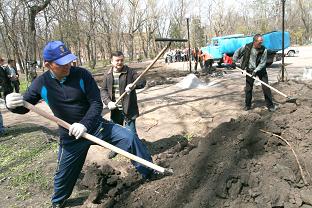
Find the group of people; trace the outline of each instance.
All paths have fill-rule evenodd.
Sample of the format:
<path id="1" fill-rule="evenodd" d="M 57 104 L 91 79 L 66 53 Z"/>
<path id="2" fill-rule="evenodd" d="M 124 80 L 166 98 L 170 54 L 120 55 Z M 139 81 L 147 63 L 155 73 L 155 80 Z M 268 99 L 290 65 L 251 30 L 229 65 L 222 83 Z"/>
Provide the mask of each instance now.
<path id="1" fill-rule="evenodd" d="M 195 65 L 194 66 L 195 73 L 197 73 L 197 69 L 198 63 L 199 63 L 203 72 L 207 73 L 211 73 L 213 61 L 212 57 L 207 53 L 203 53 L 202 50 L 196 47 L 196 48 L 191 49 L 191 56 L 189 56 L 189 50 L 188 48 L 182 49 L 184 50 L 178 49 L 174 49 L 176 50 L 171 49 L 164 54 L 165 62 L 166 63 L 180 62 L 184 62 L 189 61 L 190 57 L 192 62 L 193 61 Z"/>
<path id="2" fill-rule="evenodd" d="M 204 73 L 208 73 L 211 74 L 213 69 L 212 66 L 212 65 L 214 61 L 212 56 L 206 52 L 204 52 L 200 49 L 196 47 L 192 51 L 192 58 L 194 62 L 194 67 L 195 73 L 198 73 L 197 68 L 199 63 L 201 68 Z"/>
<path id="3" fill-rule="evenodd" d="M 20 86 L 19 79 L 19 75 L 15 65 L 15 61 L 11 59 L 8 60 L 7 65 L 5 65 L 5 61 L 4 59 L 0 57 L 0 98 L 3 99 L 9 94 L 13 92 L 15 89 L 15 92 L 19 93 L 19 84 Z M 1 112 L 0 113 L 0 135 L 5 133 L 5 129 Z"/>
<path id="4" fill-rule="evenodd" d="M 135 89 L 143 88 L 147 82 L 143 79 L 133 84 L 138 76 L 137 72 L 124 64 L 124 56 L 122 52 L 118 51 L 112 53 L 111 58 L 112 67 L 104 74 L 102 85 L 102 93 L 98 87 L 90 72 L 83 68 L 71 65 L 77 58 L 61 41 L 52 41 L 47 43 L 43 51 L 44 64 L 49 70 L 45 72 L 34 80 L 32 84 L 24 95 L 17 93 L 9 93 L 6 97 L 6 105 L 9 110 L 14 113 L 24 114 L 30 111 L 22 104 L 26 101 L 32 104 L 37 104 L 42 98 L 48 104 L 55 116 L 71 124 L 68 130 L 59 126 L 60 139 L 58 157 L 58 163 L 54 179 L 54 193 L 52 197 L 52 207 L 63 207 L 66 199 L 69 198 L 85 161 L 88 150 L 92 142 L 80 137 L 86 132 L 148 161 L 153 161 L 147 148 L 139 138 L 136 129 L 135 121 L 139 114 Z M 235 52 L 233 59 L 234 63 L 240 58 L 242 61 L 242 68 L 267 83 L 268 79 L 267 73 L 265 67 L 267 50 L 262 45 L 263 39 L 260 35 L 256 35 L 253 42 L 241 48 Z M 253 79 L 246 75 L 246 86 L 245 91 L 246 95 L 245 104 L 245 109 L 250 111 L 253 85 Z M 133 161 L 132 162 L 136 169 L 144 178 L 148 178 L 155 174 L 153 170 Z M 274 111 L 275 107 L 273 103 L 270 89 L 263 85 L 263 90 L 269 111 Z M 103 102 L 111 112 L 111 121 L 103 119 L 101 114 L 103 107 Z M 120 102 L 116 102 L 123 93 L 128 93 Z"/>
<path id="5" fill-rule="evenodd" d="M 174 49 L 176 50 L 171 49 L 169 50 L 164 54 L 165 62 L 166 63 L 180 62 L 184 62 L 189 60 L 188 51 L 188 49 L 186 48 L 184 49 Z"/>

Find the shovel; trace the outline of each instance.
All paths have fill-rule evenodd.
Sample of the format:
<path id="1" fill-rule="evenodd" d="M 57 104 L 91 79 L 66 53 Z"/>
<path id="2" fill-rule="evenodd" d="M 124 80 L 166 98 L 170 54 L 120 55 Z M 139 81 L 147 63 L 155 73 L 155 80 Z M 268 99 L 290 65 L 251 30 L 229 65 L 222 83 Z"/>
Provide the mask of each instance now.
<path id="1" fill-rule="evenodd" d="M 288 96 L 285 94 L 281 92 L 275 88 L 262 81 L 257 77 L 252 76 L 251 74 L 244 70 L 238 67 L 235 68 L 237 69 L 248 76 L 258 81 L 262 84 L 274 91 L 286 98 L 286 102 L 291 103 L 296 103 L 297 98 L 292 97 Z"/>
<path id="2" fill-rule="evenodd" d="M 174 170 L 164 168 L 152 163 L 128 152 L 121 149 L 102 140 L 90 134 L 86 133 L 85 132 L 82 136 L 82 137 L 99 145 L 109 149 L 130 159 L 142 164 L 161 173 L 166 174 L 172 174 Z M 52 115 L 47 113 L 31 104 L 26 101 L 24 101 L 24 107 L 48 119 L 48 120 L 56 122 L 59 125 L 69 130 L 70 124 Z"/>
<path id="3" fill-rule="evenodd" d="M 180 39 L 162 38 L 156 38 L 155 41 L 162 41 L 169 42 L 154 59 L 139 76 L 132 84 L 134 85 L 149 71 L 156 62 L 170 46 L 172 42 L 187 42 L 187 39 Z M 120 102 L 127 93 L 128 92 L 124 92 L 124 93 L 120 95 L 120 96 L 115 102 L 116 104 Z"/>

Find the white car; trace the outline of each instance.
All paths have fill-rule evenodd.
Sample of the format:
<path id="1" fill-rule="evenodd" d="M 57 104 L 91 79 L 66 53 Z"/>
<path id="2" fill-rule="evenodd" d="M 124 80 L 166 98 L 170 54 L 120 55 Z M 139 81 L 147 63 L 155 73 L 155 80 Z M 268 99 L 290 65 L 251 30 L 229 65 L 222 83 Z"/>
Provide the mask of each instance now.
<path id="1" fill-rule="evenodd" d="M 294 56 L 299 54 L 299 52 L 298 48 L 294 47 L 287 47 L 289 48 L 285 48 L 284 51 L 284 56 L 294 57 Z M 277 53 L 281 54 L 282 52 L 282 50 L 278 51 Z"/>

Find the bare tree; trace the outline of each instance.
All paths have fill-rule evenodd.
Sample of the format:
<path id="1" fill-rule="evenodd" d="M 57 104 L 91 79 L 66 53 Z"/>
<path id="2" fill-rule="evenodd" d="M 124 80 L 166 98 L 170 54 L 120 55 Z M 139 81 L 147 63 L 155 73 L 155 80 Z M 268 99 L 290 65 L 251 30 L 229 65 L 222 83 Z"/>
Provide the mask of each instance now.
<path id="1" fill-rule="evenodd" d="M 36 32 L 35 23 L 37 14 L 46 8 L 49 4 L 51 0 L 47 0 L 41 1 L 33 0 L 35 1 L 25 1 L 26 6 L 28 9 L 28 41 L 26 57 L 27 60 L 34 63 L 37 59 L 36 36 Z M 27 74 L 27 69 L 26 71 L 26 76 Z"/>
<path id="2" fill-rule="evenodd" d="M 303 34 L 305 41 L 310 41 L 310 33 L 312 20 L 311 19 L 311 13 L 312 5 L 311 1 L 303 0 L 297 0 L 300 11 L 300 14 L 301 20 L 305 29 L 304 33 Z"/>
<path id="3" fill-rule="evenodd" d="M 37 53 L 48 40 L 56 39 L 64 41 L 79 58 L 80 63 L 87 60 L 91 69 L 102 59 L 104 64 L 113 50 L 122 50 L 132 59 L 137 54 L 149 58 L 153 57 L 164 45 L 155 43 L 155 37 L 168 37 L 177 38 L 186 37 L 186 13 L 191 14 L 191 38 L 192 46 L 200 47 L 205 45 L 205 38 L 240 33 L 248 34 L 268 32 L 281 29 L 281 0 L 237 0 L 231 7 L 222 0 L 193 0 L 167 1 L 145 0 L 35 0 L 0 0 L 0 39 L 4 42 L 0 46 L 0 54 L 17 59 L 23 69 L 23 60 L 36 61 L 41 55 Z M 308 0 L 286 0 L 286 31 L 290 32 L 295 42 L 302 43 L 311 41 L 311 14 L 312 2 Z M 179 47 L 183 45 L 172 45 Z"/>
<path id="4" fill-rule="evenodd" d="M 134 54 L 134 50 L 135 40 L 136 34 L 139 34 L 139 31 L 147 21 L 146 16 L 146 8 L 140 9 L 139 0 L 128 0 L 129 10 L 127 15 L 128 17 L 127 27 L 128 25 L 127 36 L 124 38 L 127 38 L 127 49 L 129 56 L 130 60 L 133 60 Z"/>
<path id="5" fill-rule="evenodd" d="M 25 10 L 20 1 L 2 1 L 0 4 L 1 5 L 1 9 L 0 13 L 3 21 L 3 24 L 2 37 L 5 43 L 6 53 L 7 58 L 12 58 L 17 59 L 17 63 L 19 64 L 21 68 L 21 72 L 24 73 L 24 70 L 22 60 L 24 59 L 22 47 L 20 44 L 21 35 L 24 27 L 23 21 L 25 17 Z"/>

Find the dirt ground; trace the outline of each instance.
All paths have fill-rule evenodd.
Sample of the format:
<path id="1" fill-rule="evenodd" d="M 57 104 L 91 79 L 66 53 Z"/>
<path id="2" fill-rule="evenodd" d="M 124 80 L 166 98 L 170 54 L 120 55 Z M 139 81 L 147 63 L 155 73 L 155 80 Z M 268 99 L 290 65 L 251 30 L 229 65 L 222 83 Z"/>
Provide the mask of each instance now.
<path id="1" fill-rule="evenodd" d="M 204 88 L 181 88 L 175 84 L 182 81 L 188 73 L 187 63 L 166 64 L 160 61 L 146 77 L 148 81 L 148 87 L 138 92 L 139 105 L 141 116 L 136 120 L 139 137 L 145 141 L 151 151 L 156 164 L 174 169 L 174 174 L 169 176 L 160 176 L 145 182 L 133 169 L 128 160 L 121 156 L 111 160 L 107 159 L 108 150 L 95 145 L 90 149 L 83 173 L 67 206 L 72 207 L 235 207 L 283 207 L 288 208 L 302 207 L 307 208 L 312 207 L 312 179 L 310 175 L 312 171 L 311 140 L 312 85 L 309 80 L 301 80 L 304 70 L 310 66 L 312 61 L 312 47 L 299 47 L 300 53 L 298 57 L 289 57 L 285 58 L 288 82 L 275 83 L 280 71 L 279 63 L 274 64 L 267 70 L 272 85 L 286 94 L 297 97 L 297 103 L 285 103 L 285 98 L 273 92 L 274 100 L 280 109 L 273 113 L 267 111 L 260 85 L 255 86 L 252 110 L 247 112 L 243 111 L 245 79 L 240 72 L 220 68 L 224 76 L 215 76 L 199 75 L 199 79 L 208 86 Z M 12 127 L 25 121 L 51 129 L 55 129 L 56 125 L 32 113 L 26 115 L 18 115 L 2 110 L 5 125 Z M 144 68 L 148 63 L 130 64 L 134 68 Z M 45 103 L 39 103 L 38 107 L 49 110 Z M 104 117 L 109 118 L 109 113 L 103 112 Z M 88 190 L 87 194 L 83 195 L 83 190 Z"/>

